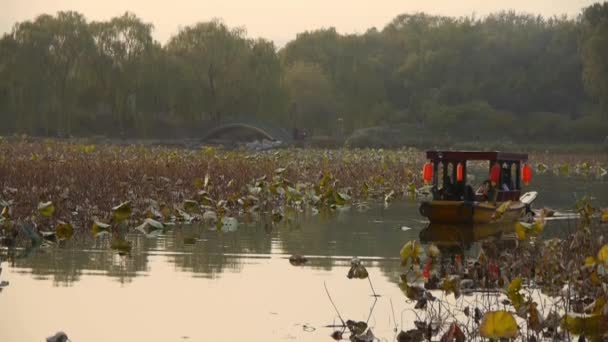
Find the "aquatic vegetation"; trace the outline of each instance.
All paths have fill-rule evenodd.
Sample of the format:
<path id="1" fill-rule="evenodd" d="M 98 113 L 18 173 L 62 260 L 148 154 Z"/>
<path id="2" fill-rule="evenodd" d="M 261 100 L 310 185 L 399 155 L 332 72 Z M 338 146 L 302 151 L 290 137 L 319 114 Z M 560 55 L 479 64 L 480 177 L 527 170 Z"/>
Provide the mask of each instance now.
<path id="1" fill-rule="evenodd" d="M 147 234 L 161 225 L 169 227 L 177 223 L 204 222 L 224 232 L 236 231 L 241 220 L 269 220 L 273 225 L 306 211 L 317 212 L 353 207 L 363 210 L 372 201 L 388 203 L 396 198 L 403 198 L 421 183 L 417 170 L 422 161 L 422 155 L 416 150 L 313 150 L 291 149 L 259 152 L 241 151 L 228 151 L 207 147 L 198 150 L 136 145 L 94 145 L 46 140 L 31 140 L 25 139 L 0 142 L 0 180 L 2 188 L 0 195 L 0 224 L 5 236 L 10 227 L 32 224 L 35 232 L 59 232 L 59 241 L 87 233 L 95 235 L 113 234 L 120 223 Z"/>
<path id="2" fill-rule="evenodd" d="M 222 235 L 240 229 L 242 222 L 262 222 L 268 227 L 292 220 L 301 213 L 322 214 L 355 208 L 362 210 L 372 202 L 388 204 L 399 199 L 410 199 L 421 195 L 423 154 L 415 150 L 313 150 L 291 149 L 259 152 L 227 151 L 211 148 L 192 150 L 159 147 L 100 145 L 93 148 L 63 141 L 0 142 L 0 228 L 0 241 L 3 245 L 52 243 L 61 244 L 87 234 L 90 238 L 108 235 L 106 247 L 126 256 L 138 245 L 128 238 L 128 233 L 151 235 L 198 221 Z M 608 213 L 592 207 L 586 198 L 575 205 L 581 218 L 579 229 L 568 239 L 541 240 L 545 214 L 532 222 L 518 222 L 513 229 L 517 238 L 513 247 L 486 242 L 477 257 L 451 254 L 434 245 L 423 246 L 417 241 L 406 242 L 399 255 L 404 270 L 399 287 L 415 309 L 424 312 L 413 329 L 404 329 L 402 336 L 426 337 L 441 334 L 448 340 L 485 336 L 491 338 L 563 336 L 569 333 L 601 336 L 608 331 L 605 321 L 608 247 L 602 235 Z M 580 159 L 537 156 L 544 172 L 554 172 L 559 177 L 605 177 L 606 157 Z M 371 281 L 366 268 L 355 260 L 346 277 Z M 372 330 L 355 322 L 344 326 L 355 338 L 369 338 Z M 483 296 L 477 305 L 465 304 L 463 297 L 494 292 L 494 297 Z M 183 244 L 196 244 L 196 236 L 182 236 Z M 439 307 L 450 308 L 451 316 L 439 315 Z M 511 317 L 519 328 L 514 333 Z M 295 257 L 291 264 L 302 262 Z"/>
<path id="3" fill-rule="evenodd" d="M 26 223 L 33 227 L 32 236 L 44 235 L 59 240 L 66 240 L 87 233 L 95 236 L 115 233 L 119 225 L 125 223 L 127 228 L 149 234 L 154 227 L 151 220 L 169 230 L 176 224 L 199 222 L 227 233 L 237 230 L 241 221 L 267 221 L 270 226 L 291 220 L 300 213 L 309 212 L 315 214 L 352 208 L 363 211 L 373 202 L 388 204 L 396 200 L 414 200 L 429 193 L 424 186 L 421 171 L 425 155 L 416 149 L 339 149 L 335 150 L 289 149 L 254 152 L 243 150 L 222 150 L 217 148 L 183 149 L 155 146 L 129 145 L 92 145 L 75 141 L 39 140 L 25 138 L 0 141 L 0 221 L 2 241 L 12 243 L 25 236 L 20 228 Z M 553 172 L 565 177 L 605 177 L 608 161 L 607 156 L 565 155 L 541 155 L 530 156 L 537 166 L 535 172 Z M 485 169 L 485 165 L 470 166 Z M 566 168 L 569 172 L 556 172 Z"/>
<path id="4" fill-rule="evenodd" d="M 421 312 L 416 315 L 425 325 L 415 324 L 416 328 L 400 333 L 404 341 L 407 336 L 411 340 L 424 340 L 441 333 L 442 341 L 457 341 L 457 330 L 467 337 L 460 340 L 475 340 L 481 337 L 495 339 L 540 340 L 544 338 L 568 340 L 575 336 L 584 336 L 592 340 L 600 340 L 608 335 L 608 271 L 608 245 L 603 235 L 608 227 L 597 209 L 592 207 L 587 197 L 575 204 L 580 216 L 576 231 L 566 239 L 540 240 L 546 219 L 542 214 L 531 223 L 516 222 L 512 232 L 515 244 L 502 244 L 496 240 L 482 242 L 478 256 L 465 256 L 442 251 L 430 244 L 425 255 L 419 252 L 424 249 L 415 241 L 406 242 L 400 252 L 404 272 L 401 276 L 400 288 L 416 310 Z M 432 323 L 438 328 L 432 333 L 427 329 Z"/>
<path id="5" fill-rule="evenodd" d="M 483 317 L 481 325 L 479 329 L 482 337 L 494 339 L 509 338 L 515 338 L 518 333 L 518 327 L 514 317 L 513 317 L 512 313 L 505 311 L 492 311 L 486 313 Z"/>

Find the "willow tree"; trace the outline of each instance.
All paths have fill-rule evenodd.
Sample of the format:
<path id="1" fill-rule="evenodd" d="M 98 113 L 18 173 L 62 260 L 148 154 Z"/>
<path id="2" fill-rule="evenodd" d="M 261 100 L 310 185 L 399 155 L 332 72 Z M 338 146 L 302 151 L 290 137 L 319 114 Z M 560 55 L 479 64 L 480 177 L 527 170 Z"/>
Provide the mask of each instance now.
<path id="1" fill-rule="evenodd" d="M 153 28 L 153 24 L 145 23 L 132 13 L 126 13 L 122 16 L 113 18 L 107 22 L 96 22 L 91 24 L 99 59 L 96 63 L 96 72 L 99 83 L 103 88 L 99 90 L 111 105 L 112 112 L 121 132 L 136 125 L 137 103 L 137 97 L 140 84 L 141 75 L 144 71 L 142 67 L 144 61 L 149 55 L 154 46 L 154 42 L 151 35 Z"/>
<path id="2" fill-rule="evenodd" d="M 242 77 L 247 49 L 247 42 L 244 37 L 244 30 L 239 28 L 231 29 L 219 21 L 214 21 L 190 26 L 183 29 L 169 41 L 167 48 L 169 54 L 176 60 L 183 76 L 190 79 L 191 83 L 196 86 L 198 96 L 200 100 L 198 110 L 202 118 L 208 118 L 215 121 L 219 121 L 224 113 L 231 111 L 231 107 L 239 95 L 236 91 L 239 84 L 238 80 Z"/>
<path id="3" fill-rule="evenodd" d="M 217 20 L 186 27 L 169 40 L 166 50 L 175 68 L 179 73 L 182 87 L 176 88 L 172 95 L 174 106 L 187 113 L 190 118 L 218 122 L 228 115 L 235 116 L 257 114 L 262 115 L 265 111 L 276 112 L 281 106 L 281 68 L 272 43 L 261 39 L 256 41 L 246 38 L 244 28 L 231 28 Z M 191 101 L 196 105 L 184 108 L 184 100 Z"/>

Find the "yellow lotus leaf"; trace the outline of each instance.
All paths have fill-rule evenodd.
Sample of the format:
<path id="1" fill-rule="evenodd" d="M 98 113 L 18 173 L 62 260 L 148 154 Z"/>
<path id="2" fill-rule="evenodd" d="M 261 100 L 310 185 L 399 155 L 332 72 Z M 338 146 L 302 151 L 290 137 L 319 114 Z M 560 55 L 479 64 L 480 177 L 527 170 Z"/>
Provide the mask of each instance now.
<path id="1" fill-rule="evenodd" d="M 413 263 L 418 257 L 420 250 L 420 246 L 419 242 L 415 240 L 411 240 L 406 243 L 402 248 L 400 252 L 401 262 L 402 265 L 407 265 L 409 259 L 411 259 Z"/>
<path id="2" fill-rule="evenodd" d="M 448 295 L 453 292 L 455 299 L 459 298 L 461 294 L 460 285 L 460 278 L 456 276 L 452 276 L 443 280 L 441 287 L 441 289 L 446 293 L 444 294 Z"/>
<path id="3" fill-rule="evenodd" d="M 120 222 L 126 220 L 131 214 L 131 206 L 129 201 L 126 201 L 112 208 L 113 213 L 113 217 L 116 222 Z"/>
<path id="4" fill-rule="evenodd" d="M 587 267 L 592 267 L 596 265 L 596 261 L 594 257 L 590 256 L 589 256 L 585 258 L 585 261 L 584 266 Z"/>
<path id="5" fill-rule="evenodd" d="M 515 226 L 515 230 L 516 234 L 518 240 L 525 240 L 527 236 L 527 230 L 525 226 L 520 222 L 516 222 Z"/>
<path id="6" fill-rule="evenodd" d="M 558 174 L 561 176 L 566 176 L 566 177 L 570 175 L 570 165 L 566 163 L 560 166 L 559 166 L 558 170 Z"/>
<path id="7" fill-rule="evenodd" d="M 527 223 L 517 222 L 515 225 L 515 230 L 518 240 L 524 240 L 528 237 L 535 236 L 539 236 L 543 232 L 546 222 L 542 214 L 541 217 L 531 224 Z"/>
<path id="8" fill-rule="evenodd" d="M 608 319 L 602 315 L 566 315 L 564 319 L 562 324 L 564 329 L 575 335 L 598 336 L 602 335 L 608 331 Z"/>
<path id="9" fill-rule="evenodd" d="M 54 204 L 50 201 L 46 202 L 40 202 L 38 205 L 38 210 L 42 216 L 49 217 L 54 213 L 55 209 L 55 208 Z"/>
<path id="10" fill-rule="evenodd" d="M 512 304 L 516 310 L 520 310 L 518 309 L 523 305 L 525 301 L 523 296 L 518 292 L 521 290 L 522 286 L 522 281 L 521 277 L 515 277 L 511 282 L 508 287 L 508 291 L 507 295 Z"/>
<path id="11" fill-rule="evenodd" d="M 92 226 L 92 233 L 96 236 L 102 233 L 103 232 L 109 232 L 111 226 L 108 224 L 98 221 L 94 221 L 93 225 Z"/>
<path id="12" fill-rule="evenodd" d="M 61 221 L 59 221 L 57 226 L 56 229 L 56 236 L 58 240 L 66 240 L 70 239 L 73 235 L 74 231 L 72 226 L 68 223 Z"/>
<path id="13" fill-rule="evenodd" d="M 604 296 L 599 296 L 595 301 L 592 313 L 595 315 L 598 315 L 603 313 L 603 310 L 606 303 L 606 300 Z"/>
<path id="14" fill-rule="evenodd" d="M 608 244 L 606 244 L 602 246 L 597 255 L 597 259 L 599 262 L 603 262 L 605 266 L 608 266 Z"/>
<path id="15" fill-rule="evenodd" d="M 85 145 L 83 149 L 85 153 L 89 154 L 95 151 L 95 145 Z"/>
<path id="16" fill-rule="evenodd" d="M 511 205 L 511 200 L 503 202 L 500 206 L 499 205 L 496 209 L 494 214 L 493 215 L 494 219 L 497 219 L 501 218 Z"/>
<path id="17" fill-rule="evenodd" d="M 542 217 L 540 219 L 535 221 L 530 227 L 530 233 L 536 236 L 540 235 L 544 229 L 546 221 L 545 222 L 544 217 L 540 216 Z"/>
<path id="18" fill-rule="evenodd" d="M 608 222 L 608 209 L 604 209 L 602 212 L 601 219 L 602 222 Z"/>
<path id="19" fill-rule="evenodd" d="M 6 219 L 8 219 L 10 215 L 9 214 L 9 208 L 5 206 L 2 211 L 0 215 L 2 217 Z"/>
<path id="20" fill-rule="evenodd" d="M 522 287 L 522 281 L 521 277 L 517 277 L 513 279 L 509 285 L 508 290 L 509 293 L 515 293 L 520 291 Z"/>
<path id="21" fill-rule="evenodd" d="M 518 327 L 515 319 L 511 313 L 506 311 L 493 311 L 485 313 L 479 330 L 482 337 L 494 339 L 509 338 L 515 338 L 518 333 Z"/>

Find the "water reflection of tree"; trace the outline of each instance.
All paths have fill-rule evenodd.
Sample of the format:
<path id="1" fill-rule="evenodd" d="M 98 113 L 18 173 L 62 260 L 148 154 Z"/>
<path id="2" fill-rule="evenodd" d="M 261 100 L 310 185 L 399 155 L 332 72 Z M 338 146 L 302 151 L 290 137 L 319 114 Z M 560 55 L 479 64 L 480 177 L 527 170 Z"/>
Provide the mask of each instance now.
<path id="1" fill-rule="evenodd" d="M 357 256 L 363 258 L 367 257 L 386 258 L 380 262 L 368 262 L 368 265 L 374 265 L 380 267 L 381 271 L 392 279 L 399 266 L 398 262 L 394 262 L 403 243 L 411 239 L 417 239 L 415 231 L 404 231 L 400 229 L 403 221 L 404 211 L 410 208 L 399 205 L 388 209 L 377 207 L 365 212 L 358 212 L 355 208 L 347 211 L 337 211 L 330 215 L 321 214 L 317 217 L 301 222 L 297 225 L 284 225 L 279 231 L 281 246 L 285 254 L 300 254 L 309 256 L 321 256 L 310 263 L 310 267 L 317 268 L 329 271 L 336 265 L 341 266 L 348 265 L 350 257 Z"/>
<path id="2" fill-rule="evenodd" d="M 242 270 L 244 259 L 250 259 L 255 255 L 268 256 L 271 252 L 272 237 L 278 235 L 260 227 L 243 226 L 236 232 L 223 232 L 213 231 L 201 226 L 186 226 L 169 229 L 154 239 L 140 234 L 129 234 L 126 238 L 132 245 L 131 254 L 122 256 L 110 248 L 110 237 L 103 237 L 95 239 L 81 239 L 77 241 L 47 246 L 33 246 L 28 244 L 25 249 L 6 250 L 2 252 L 13 268 L 19 273 L 30 274 L 36 279 L 46 280 L 51 278 L 55 286 L 69 286 L 80 280 L 83 275 L 101 275 L 113 278 L 122 283 L 130 282 L 134 277 L 142 275 L 149 270 L 149 257 L 159 255 L 168 258 L 179 270 L 213 278 L 226 271 L 238 272 Z M 186 238 L 196 238 L 194 245 L 185 242 Z"/>
<path id="3" fill-rule="evenodd" d="M 166 251 L 171 254 L 169 259 L 178 269 L 208 278 L 215 278 L 225 271 L 238 272 L 242 270 L 245 259 L 249 260 L 256 255 L 266 256 L 270 254 L 273 234 L 266 231 L 261 227 L 241 226 L 237 232 L 223 232 L 215 230 L 211 230 L 207 227 L 199 226 L 190 226 L 173 231 L 170 245 L 166 245 Z M 197 239 L 196 244 L 187 244 L 184 240 L 193 237 Z"/>
<path id="4" fill-rule="evenodd" d="M 267 221 L 260 224 L 241 224 L 237 232 L 220 232 L 201 226 L 172 227 L 153 239 L 138 233 L 128 234 L 126 239 L 132 243 L 132 250 L 129 256 L 119 256 L 116 251 L 110 250 L 110 237 L 82 239 L 48 247 L 28 248 L 0 252 L 19 273 L 31 274 L 35 279 L 52 279 L 55 286 L 68 286 L 80 280 L 83 275 L 97 275 L 110 277 L 121 283 L 126 283 L 150 270 L 150 258 L 159 258 L 174 265 L 177 270 L 208 278 L 217 278 L 224 272 L 241 272 L 247 263 L 257 263 L 256 258 L 268 258 L 272 254 L 299 254 L 308 256 L 310 261 L 306 267 L 329 271 L 336 267 L 349 267 L 350 257 L 357 256 L 363 259 L 366 266 L 378 269 L 389 281 L 397 283 L 402 270 L 398 258 L 401 247 L 406 241 L 422 239 L 423 244 L 433 243 L 439 246 L 445 255 L 475 252 L 483 238 L 500 238 L 502 232 L 487 228 L 474 230 L 458 229 L 454 227 L 426 227 L 421 234 L 420 229 L 400 230 L 405 217 L 417 217 L 410 207 L 399 204 L 386 209 L 377 207 L 365 212 L 359 212 L 355 209 L 344 211 L 322 212 L 315 216 L 305 215 L 288 218 L 277 224 Z M 547 224 L 546 232 L 564 228 L 551 228 L 555 223 Z"/>
<path id="5" fill-rule="evenodd" d="M 146 271 L 148 262 L 146 253 L 142 253 L 147 249 L 147 242 L 140 236 L 133 235 L 128 238 L 133 244 L 133 250 L 130 256 L 121 256 L 109 248 L 109 238 L 101 238 L 94 240 L 79 241 L 75 243 L 70 242 L 51 245 L 47 246 L 29 245 L 24 249 L 6 251 L 6 257 L 11 265 L 18 273 L 31 274 L 34 279 L 52 279 L 55 286 L 69 286 L 73 283 L 79 281 L 84 274 L 96 274 L 110 277 L 122 283 L 130 282 L 140 272 Z"/>

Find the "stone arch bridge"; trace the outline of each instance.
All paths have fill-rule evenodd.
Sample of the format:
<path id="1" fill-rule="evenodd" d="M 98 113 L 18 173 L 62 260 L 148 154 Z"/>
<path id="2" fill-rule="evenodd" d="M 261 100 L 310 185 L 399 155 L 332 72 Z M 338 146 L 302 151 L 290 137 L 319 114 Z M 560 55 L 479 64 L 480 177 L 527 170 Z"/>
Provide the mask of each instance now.
<path id="1" fill-rule="evenodd" d="M 271 141 L 281 141 L 287 143 L 291 142 L 293 139 L 293 134 L 282 128 L 276 127 L 269 124 L 261 123 L 232 122 L 218 125 L 206 131 L 201 140 L 204 142 L 215 142 L 232 143 L 268 140 Z"/>

